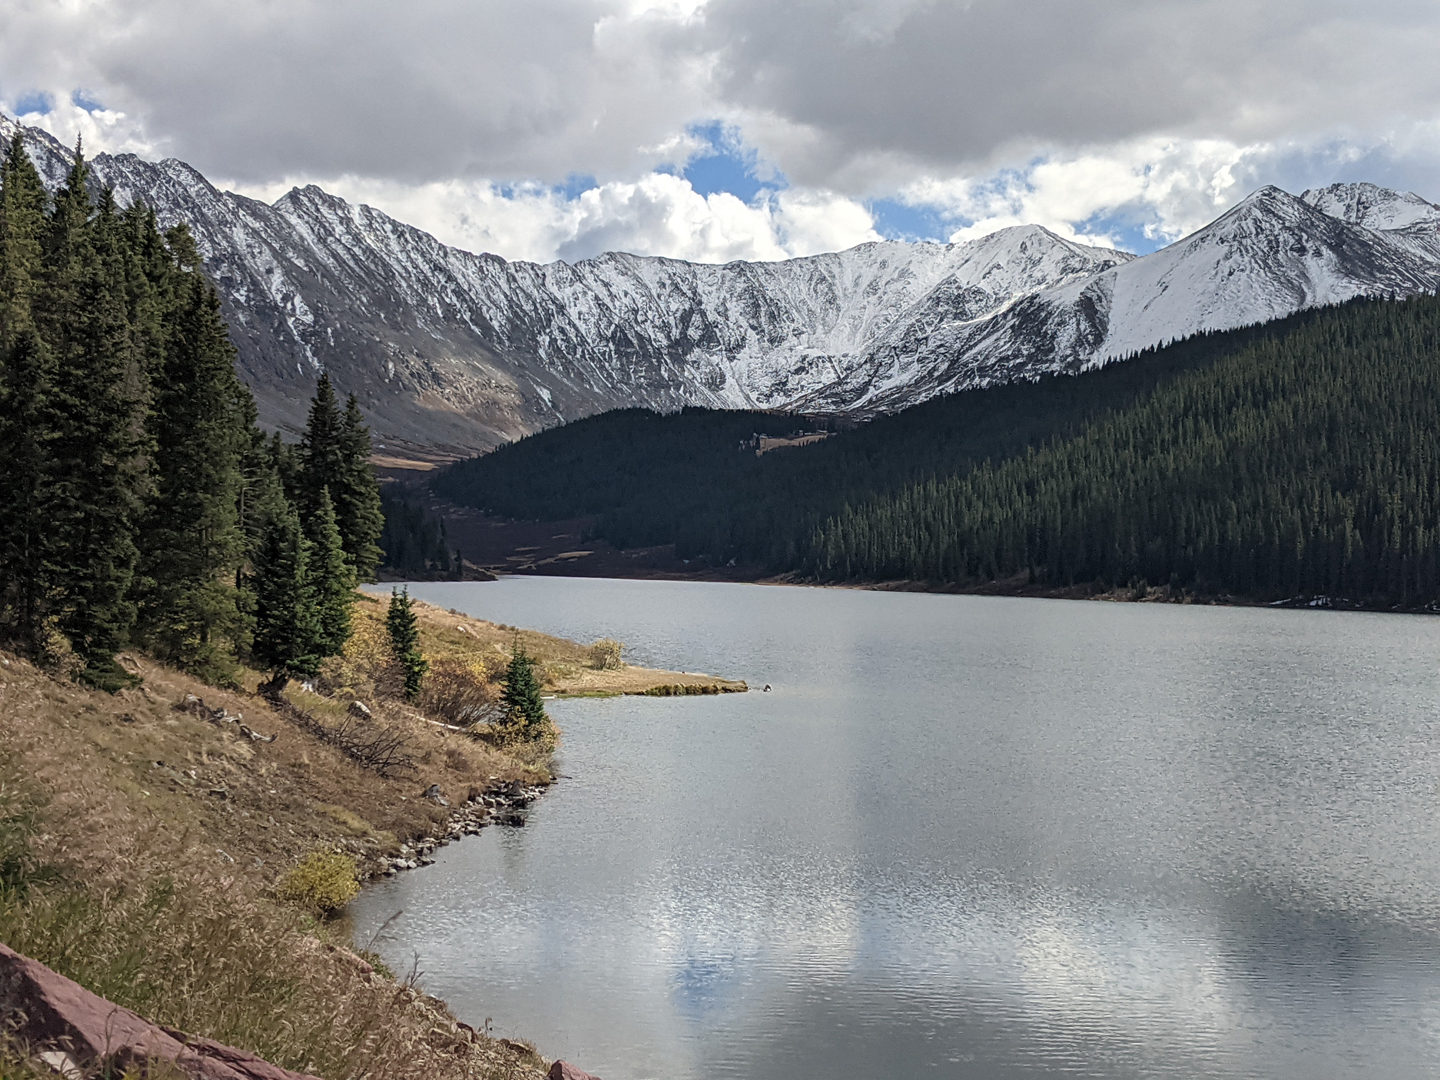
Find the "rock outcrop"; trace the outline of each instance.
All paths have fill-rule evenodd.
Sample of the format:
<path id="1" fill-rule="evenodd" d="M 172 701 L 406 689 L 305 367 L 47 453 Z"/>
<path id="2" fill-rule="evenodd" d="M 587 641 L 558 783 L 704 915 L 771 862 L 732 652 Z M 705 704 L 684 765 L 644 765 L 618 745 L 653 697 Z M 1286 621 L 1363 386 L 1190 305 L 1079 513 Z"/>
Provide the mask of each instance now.
<path id="1" fill-rule="evenodd" d="M 89 1075 L 92 1071 L 108 1069 L 116 1074 L 133 1068 L 143 1072 L 151 1063 L 163 1062 L 192 1080 L 317 1080 L 310 1076 L 279 1068 L 245 1051 L 159 1026 L 90 992 L 38 962 L 0 945 L 0 1020 L 14 1036 L 62 1076 Z"/>
<path id="2" fill-rule="evenodd" d="M 599 1080 L 601 1079 L 583 1071 L 563 1060 L 556 1060 L 549 1069 L 548 1080 Z"/>

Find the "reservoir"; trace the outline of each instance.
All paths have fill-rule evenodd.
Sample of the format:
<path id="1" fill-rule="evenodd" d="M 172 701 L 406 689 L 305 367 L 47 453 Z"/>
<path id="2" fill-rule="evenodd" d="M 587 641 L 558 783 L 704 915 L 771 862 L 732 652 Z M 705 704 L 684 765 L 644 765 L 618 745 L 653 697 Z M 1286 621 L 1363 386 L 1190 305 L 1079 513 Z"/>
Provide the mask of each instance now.
<path id="1" fill-rule="evenodd" d="M 352 906 L 356 936 L 474 1025 L 536 1045 L 608 1080 L 870 1080 L 891 1077 L 1440 1077 L 1440 618 L 1377 614 L 973 597 L 703 583 L 512 577 L 493 583 L 412 584 L 411 595 L 470 615 L 581 640 L 618 637 L 634 663 L 747 679 L 751 693 L 718 697 L 582 699 L 547 703 L 564 733 L 556 782 L 519 827 L 494 827 L 436 852 L 437 864 L 369 887 Z"/>

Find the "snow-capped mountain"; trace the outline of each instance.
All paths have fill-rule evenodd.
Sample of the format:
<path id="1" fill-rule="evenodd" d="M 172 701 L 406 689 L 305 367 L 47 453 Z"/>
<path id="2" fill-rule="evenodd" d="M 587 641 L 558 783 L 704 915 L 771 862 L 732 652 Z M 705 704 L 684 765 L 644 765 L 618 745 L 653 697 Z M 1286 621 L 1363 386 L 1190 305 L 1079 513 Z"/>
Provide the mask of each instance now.
<path id="1" fill-rule="evenodd" d="M 801 407 L 896 409 L 938 393 L 1050 371 L 1086 369 L 1203 330 L 1228 329 L 1282 317 L 1301 309 L 1379 293 L 1407 295 L 1440 287 L 1440 209 L 1418 198 L 1367 185 L 1339 185 L 1297 198 L 1273 187 L 1261 188 L 1208 226 L 1164 249 L 1052 288 L 1039 290 L 977 320 L 942 320 L 926 340 L 905 339 L 894 363 L 879 355 L 849 379 L 809 396 Z M 1403 220 L 1397 229 L 1372 228 L 1323 211 L 1321 204 L 1372 221 Z M 901 371 L 900 356 L 910 365 Z"/>
<path id="2" fill-rule="evenodd" d="M 1007 229 L 965 244 L 871 243 L 838 253 L 778 262 L 712 265 L 612 253 L 574 263 L 533 264 L 458 251 L 369 207 L 352 205 L 313 186 L 293 190 L 270 206 L 219 189 L 183 162 L 100 155 L 91 162 L 96 183 L 112 185 L 122 203 L 136 197 L 154 205 L 163 222 L 188 221 L 226 306 L 243 376 L 254 388 L 265 423 L 298 429 L 316 373 L 327 367 L 341 389 L 359 394 L 378 441 L 443 453 L 471 452 L 558 422 L 625 405 L 670 409 L 686 405 L 859 411 L 894 410 L 947 391 L 1056 370 L 1080 370 L 1198 330 L 1229 328 L 1364 293 L 1433 290 L 1440 282 L 1440 206 L 1371 185 L 1338 185 L 1297 197 L 1264 188 L 1204 229 L 1146 258 L 1070 242 L 1036 225 Z M 42 131 L 26 129 L 27 145 L 48 183 L 59 184 L 70 154 Z M 0 136 L 14 128 L 0 116 Z"/>

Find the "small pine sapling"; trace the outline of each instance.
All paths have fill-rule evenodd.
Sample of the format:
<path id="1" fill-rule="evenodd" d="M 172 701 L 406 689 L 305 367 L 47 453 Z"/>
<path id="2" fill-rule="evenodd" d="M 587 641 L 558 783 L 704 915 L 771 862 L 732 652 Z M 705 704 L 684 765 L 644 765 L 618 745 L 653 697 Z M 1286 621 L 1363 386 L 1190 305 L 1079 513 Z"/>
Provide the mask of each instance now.
<path id="1" fill-rule="evenodd" d="M 510 726 L 518 730 L 527 742 L 542 738 L 550 724 L 543 705 L 540 684 L 535 671 L 535 663 L 517 638 L 514 643 L 511 660 L 504 678 L 504 701 Z"/>
<path id="2" fill-rule="evenodd" d="M 429 663 L 419 650 L 419 637 L 418 624 L 407 589 L 392 589 L 392 596 L 387 613 L 386 623 L 393 653 L 403 672 L 405 697 L 412 701 L 418 698 Z"/>

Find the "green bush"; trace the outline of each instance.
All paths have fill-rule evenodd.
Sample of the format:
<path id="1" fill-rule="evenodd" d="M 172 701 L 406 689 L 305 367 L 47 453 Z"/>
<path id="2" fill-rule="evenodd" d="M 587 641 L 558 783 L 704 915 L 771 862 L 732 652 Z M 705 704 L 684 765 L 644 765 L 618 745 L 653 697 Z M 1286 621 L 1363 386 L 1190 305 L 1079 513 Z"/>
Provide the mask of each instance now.
<path id="1" fill-rule="evenodd" d="M 314 852 L 285 874 L 277 884 L 276 893 L 279 899 L 294 904 L 320 916 L 330 915 L 344 907 L 359 891 L 355 861 L 348 855 Z"/>

